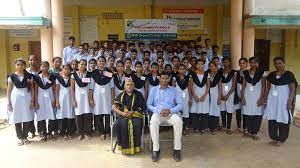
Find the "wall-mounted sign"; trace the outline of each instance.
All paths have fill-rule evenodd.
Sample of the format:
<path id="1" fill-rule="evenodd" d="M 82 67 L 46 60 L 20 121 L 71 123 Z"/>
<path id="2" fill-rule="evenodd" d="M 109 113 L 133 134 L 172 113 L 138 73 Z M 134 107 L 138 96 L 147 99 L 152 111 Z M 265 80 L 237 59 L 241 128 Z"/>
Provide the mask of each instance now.
<path id="1" fill-rule="evenodd" d="M 126 19 L 125 22 L 125 39 L 128 40 L 137 40 L 141 39 L 146 40 L 155 40 L 160 39 L 173 40 L 177 39 L 177 25 L 175 20 L 163 19 Z"/>
<path id="2" fill-rule="evenodd" d="M 163 11 L 163 18 L 166 19 L 172 19 L 176 20 L 178 28 L 178 30 L 198 30 L 203 28 L 204 9 L 197 9 L 199 8 L 193 9 L 178 9 L 164 8 Z"/>
<path id="3" fill-rule="evenodd" d="M 11 38 L 31 38 L 38 37 L 39 35 L 39 30 L 33 29 L 10 29 L 12 30 L 8 30 L 8 37 Z"/>

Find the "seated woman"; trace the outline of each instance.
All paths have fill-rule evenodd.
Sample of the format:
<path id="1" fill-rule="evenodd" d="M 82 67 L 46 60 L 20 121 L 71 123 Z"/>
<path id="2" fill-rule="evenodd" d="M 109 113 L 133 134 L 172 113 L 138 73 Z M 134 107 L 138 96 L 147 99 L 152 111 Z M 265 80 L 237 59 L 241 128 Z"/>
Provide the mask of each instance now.
<path id="1" fill-rule="evenodd" d="M 121 150 L 123 154 L 134 154 L 142 150 L 141 145 L 141 138 L 143 126 L 143 113 L 146 109 L 146 104 L 143 95 L 138 91 L 133 88 L 135 88 L 133 80 L 130 78 L 126 78 L 125 81 L 124 91 L 119 94 L 115 99 L 112 107 L 113 111 L 117 113 L 117 118 L 115 126 L 116 126 L 117 138 L 118 146 L 120 150 Z"/>

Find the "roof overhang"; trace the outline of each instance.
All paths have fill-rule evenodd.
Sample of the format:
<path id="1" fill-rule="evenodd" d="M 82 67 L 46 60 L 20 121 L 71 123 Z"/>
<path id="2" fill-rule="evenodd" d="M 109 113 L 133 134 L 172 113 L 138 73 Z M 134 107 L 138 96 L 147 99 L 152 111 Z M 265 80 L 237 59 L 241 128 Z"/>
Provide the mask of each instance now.
<path id="1" fill-rule="evenodd" d="M 300 28 L 300 16 L 292 15 L 294 16 L 285 16 L 279 15 L 281 16 L 259 15 L 253 15 L 246 18 L 245 19 L 245 26 L 248 27 L 254 26 L 257 29 L 270 29 L 268 28 L 277 29 L 275 28 L 282 29 L 291 29 Z"/>
<path id="2" fill-rule="evenodd" d="M 47 28 L 51 27 L 51 22 L 49 19 L 42 17 L 0 17 L 0 29 L 34 29 Z"/>

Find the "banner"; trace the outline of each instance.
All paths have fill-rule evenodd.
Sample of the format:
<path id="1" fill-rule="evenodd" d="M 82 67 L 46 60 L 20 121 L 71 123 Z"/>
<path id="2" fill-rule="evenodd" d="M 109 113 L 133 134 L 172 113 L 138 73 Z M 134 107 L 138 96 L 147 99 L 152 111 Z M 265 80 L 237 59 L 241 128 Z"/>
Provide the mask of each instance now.
<path id="1" fill-rule="evenodd" d="M 203 28 L 203 21 L 204 9 L 174 9 L 164 8 L 163 11 L 163 18 L 166 19 L 172 19 L 176 20 L 177 24 L 178 30 L 198 30 Z"/>
<path id="2" fill-rule="evenodd" d="M 168 40 L 176 40 L 177 38 L 177 27 L 176 22 L 175 20 L 159 19 L 126 19 L 125 22 L 125 39 L 128 40 L 159 40 L 163 39 Z"/>

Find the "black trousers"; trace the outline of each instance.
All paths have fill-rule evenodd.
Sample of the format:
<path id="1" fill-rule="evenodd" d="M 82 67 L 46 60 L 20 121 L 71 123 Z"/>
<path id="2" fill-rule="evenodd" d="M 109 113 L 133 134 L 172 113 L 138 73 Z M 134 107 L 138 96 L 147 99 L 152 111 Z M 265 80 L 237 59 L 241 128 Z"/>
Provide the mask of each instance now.
<path id="1" fill-rule="evenodd" d="M 268 123 L 268 130 L 270 138 L 275 141 L 285 142 L 289 135 L 289 124 L 279 123 L 275 120 L 269 120 Z"/>
<path id="2" fill-rule="evenodd" d="M 75 123 L 75 119 L 70 119 L 64 118 L 66 119 L 60 119 L 56 121 L 58 121 L 58 125 L 59 131 L 61 135 L 72 135 L 76 132 L 75 131 L 73 127 L 74 123 Z"/>
<path id="3" fill-rule="evenodd" d="M 58 120 L 48 120 L 48 134 L 51 134 L 58 131 Z"/>
<path id="4" fill-rule="evenodd" d="M 195 130 L 199 130 L 200 128 L 200 114 L 194 113 L 190 113 L 191 124 L 194 131 Z"/>
<path id="5" fill-rule="evenodd" d="M 104 114 L 102 115 L 94 115 L 94 124 L 95 130 L 99 132 L 101 134 L 110 134 L 110 115 L 108 114 Z"/>
<path id="6" fill-rule="evenodd" d="M 223 128 L 230 129 L 231 127 L 232 113 L 229 113 L 225 111 L 221 111 L 222 123 Z"/>
<path id="7" fill-rule="evenodd" d="M 246 120 L 247 125 L 247 129 L 248 133 L 253 134 L 254 134 L 254 135 L 258 133 L 260 129 L 262 120 L 262 116 L 260 115 L 256 115 L 252 116 L 248 115 L 247 118 L 247 122 Z"/>
<path id="8" fill-rule="evenodd" d="M 209 118 L 208 125 L 210 130 L 213 131 L 218 127 L 219 121 L 219 117 L 215 116 L 209 116 Z"/>
<path id="9" fill-rule="evenodd" d="M 16 134 L 18 139 L 26 139 L 28 137 L 28 133 L 31 127 L 31 122 L 25 122 L 21 123 L 16 123 L 15 126 Z"/>
<path id="10" fill-rule="evenodd" d="M 53 130 L 54 131 L 56 127 L 56 120 L 48 120 L 48 130 L 47 132 L 47 127 L 46 120 L 40 120 L 42 121 L 38 121 L 37 125 L 38 133 L 43 135 L 52 134 Z"/>
<path id="11" fill-rule="evenodd" d="M 241 122 L 243 123 L 242 127 L 243 125 L 242 129 L 247 129 L 247 123 L 246 125 L 247 119 L 246 118 L 247 116 L 246 115 L 242 115 L 241 109 L 237 109 L 236 112 L 236 117 L 237 127 L 241 129 Z"/>
<path id="12" fill-rule="evenodd" d="M 77 128 L 80 135 L 90 135 L 92 130 L 92 123 L 93 115 L 91 113 L 87 113 L 89 114 L 76 115 L 76 118 Z"/>
<path id="13" fill-rule="evenodd" d="M 183 120 L 183 129 L 191 127 L 190 126 L 190 118 L 186 118 L 184 117 L 182 118 Z"/>
<path id="14" fill-rule="evenodd" d="M 30 124 L 29 132 L 33 134 L 33 136 L 36 132 L 36 128 L 34 122 L 35 121 L 31 121 Z"/>
<path id="15" fill-rule="evenodd" d="M 208 129 L 208 124 L 209 114 L 208 113 L 206 114 L 200 114 L 200 130 L 204 130 Z"/>

